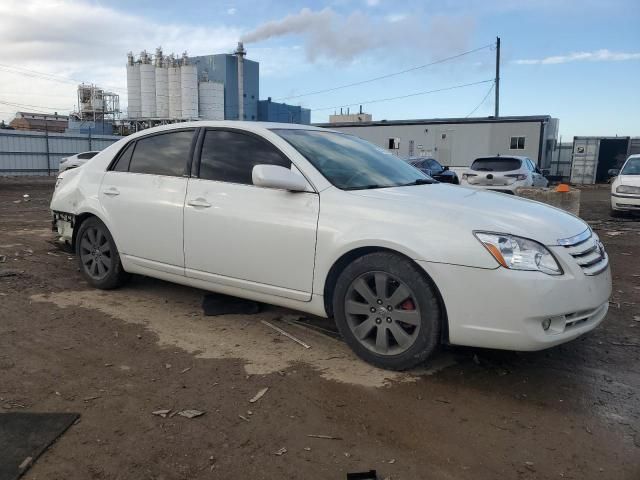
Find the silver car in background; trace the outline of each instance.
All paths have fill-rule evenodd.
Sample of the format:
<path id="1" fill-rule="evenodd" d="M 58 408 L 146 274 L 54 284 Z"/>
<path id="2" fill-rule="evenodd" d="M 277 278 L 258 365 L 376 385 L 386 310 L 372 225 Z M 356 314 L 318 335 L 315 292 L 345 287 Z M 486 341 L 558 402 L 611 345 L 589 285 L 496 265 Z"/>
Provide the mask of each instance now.
<path id="1" fill-rule="evenodd" d="M 85 164 L 88 160 L 92 158 L 100 152 L 98 151 L 89 151 L 80 153 L 67 157 L 62 158 L 59 163 L 59 173 L 69 169 L 76 168 Z"/>
<path id="2" fill-rule="evenodd" d="M 496 156 L 479 158 L 474 161 L 468 170 L 462 174 L 461 185 L 513 194 L 518 187 L 548 187 L 548 181 L 530 158 L 521 156 Z"/>

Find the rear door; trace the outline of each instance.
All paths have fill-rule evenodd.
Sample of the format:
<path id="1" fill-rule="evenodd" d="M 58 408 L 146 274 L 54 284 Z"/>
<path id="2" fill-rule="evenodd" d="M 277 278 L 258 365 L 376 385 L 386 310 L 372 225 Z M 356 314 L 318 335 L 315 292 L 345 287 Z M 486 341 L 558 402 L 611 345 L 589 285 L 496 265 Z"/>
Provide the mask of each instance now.
<path id="1" fill-rule="evenodd" d="M 126 147 L 103 178 L 100 191 L 100 202 L 106 214 L 106 220 L 120 253 L 130 261 L 147 268 L 184 275 L 183 215 L 184 203 L 188 179 L 185 175 L 190 164 L 195 129 L 186 129 L 155 134 L 139 138 Z"/>
<path id="2" fill-rule="evenodd" d="M 506 186 L 514 183 L 515 179 L 505 175 L 517 174 L 523 165 L 520 159 L 508 157 L 488 157 L 476 159 L 473 163 L 471 168 L 476 176 L 472 178 L 471 184 L 481 186 Z"/>
<path id="3" fill-rule="evenodd" d="M 184 213 L 185 251 L 186 276 L 217 284 L 305 301 L 311 300 L 319 203 L 319 195 L 309 187 L 309 192 L 297 192 L 254 186 L 252 180 L 252 168 L 258 164 L 278 165 L 296 170 L 289 159 L 269 141 L 255 134 L 231 129 L 207 129 L 199 142 L 200 160 L 195 176 L 189 180 Z"/>

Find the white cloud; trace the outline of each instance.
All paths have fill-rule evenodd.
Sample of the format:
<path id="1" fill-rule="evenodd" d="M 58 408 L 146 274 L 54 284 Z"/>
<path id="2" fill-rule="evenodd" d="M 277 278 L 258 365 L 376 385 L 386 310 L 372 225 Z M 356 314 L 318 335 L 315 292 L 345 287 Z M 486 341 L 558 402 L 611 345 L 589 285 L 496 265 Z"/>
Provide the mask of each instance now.
<path id="1" fill-rule="evenodd" d="M 227 14 L 230 15 L 235 15 L 237 13 L 237 9 L 232 7 L 227 9 Z"/>
<path id="2" fill-rule="evenodd" d="M 564 55 L 551 56 L 539 59 L 523 59 L 515 60 L 514 63 L 520 65 L 535 65 L 540 64 L 545 65 L 571 63 L 569 62 L 590 61 L 596 62 L 607 61 L 619 61 L 640 60 L 640 53 L 613 52 L 606 49 L 601 49 L 596 51 L 586 52 L 576 52 Z"/>
<path id="3" fill-rule="evenodd" d="M 366 0 L 366 4 L 371 7 L 373 7 L 379 5 L 380 1 L 381 0 Z"/>
<path id="4" fill-rule="evenodd" d="M 205 27 L 175 23 L 159 23 L 107 7 L 78 0 L 1 0 L 0 5 L 0 44 L 3 50 L 1 63 L 95 83 L 109 88 L 116 87 L 126 90 L 126 52 L 131 51 L 137 53 L 144 49 L 150 50 L 161 45 L 165 53 L 187 51 L 192 55 L 231 51 L 240 36 L 240 29 L 222 26 Z M 16 103 L 56 107 L 67 105 L 70 110 L 76 102 L 75 85 L 41 80 L 0 70 L 1 98 Z M 9 118 L 9 107 L 1 106 L 0 118 Z M 121 104 L 126 104 L 126 92 L 121 91 Z"/>
<path id="5" fill-rule="evenodd" d="M 393 23 L 394 23 L 405 20 L 408 16 L 405 14 L 390 14 L 385 17 L 388 22 Z"/>

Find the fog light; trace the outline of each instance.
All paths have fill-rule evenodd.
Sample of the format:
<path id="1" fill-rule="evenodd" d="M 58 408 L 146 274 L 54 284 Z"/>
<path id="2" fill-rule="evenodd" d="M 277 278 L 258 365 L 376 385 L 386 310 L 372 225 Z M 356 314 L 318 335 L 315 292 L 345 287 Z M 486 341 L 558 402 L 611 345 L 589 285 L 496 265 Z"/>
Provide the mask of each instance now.
<path id="1" fill-rule="evenodd" d="M 546 319 L 542 321 L 542 326 L 543 330 L 547 331 L 550 327 L 551 323 L 551 319 Z"/>

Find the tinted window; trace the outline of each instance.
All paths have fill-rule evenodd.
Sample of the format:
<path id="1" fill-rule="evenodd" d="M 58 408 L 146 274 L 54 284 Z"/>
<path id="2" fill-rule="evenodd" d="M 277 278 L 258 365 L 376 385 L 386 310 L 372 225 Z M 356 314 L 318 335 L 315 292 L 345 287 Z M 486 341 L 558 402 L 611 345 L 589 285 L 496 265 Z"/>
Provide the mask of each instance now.
<path id="1" fill-rule="evenodd" d="M 95 151 L 97 152 L 87 152 L 78 154 L 78 158 L 81 159 L 90 159 L 92 158 L 100 152 Z"/>
<path id="2" fill-rule="evenodd" d="M 124 171 L 124 172 L 128 171 L 135 142 L 130 142 L 124 150 L 120 155 L 116 163 L 112 168 L 113 171 Z"/>
<path id="3" fill-rule="evenodd" d="M 490 158 L 484 158 L 476 159 L 471 166 L 471 170 L 484 171 L 496 171 L 496 172 L 517 170 L 521 168 L 521 161 L 520 159 L 504 157 L 492 157 Z"/>
<path id="4" fill-rule="evenodd" d="M 640 158 L 629 158 L 624 166 L 624 167 L 620 173 L 622 175 L 640 175 Z"/>
<path id="5" fill-rule="evenodd" d="M 330 182 L 338 188 L 347 189 L 381 188 L 416 184 L 416 181 L 428 181 L 429 177 L 400 158 L 372 144 L 357 137 L 340 133 L 326 131 L 295 129 L 278 129 L 273 131 L 285 139 L 305 157 Z"/>
<path id="6" fill-rule="evenodd" d="M 438 173 L 442 171 L 444 169 L 443 168 L 436 160 L 432 159 L 430 159 L 428 164 L 429 166 L 428 168 L 434 173 Z"/>
<path id="7" fill-rule="evenodd" d="M 131 159 L 129 171 L 135 173 L 140 173 L 171 176 L 181 176 L 184 174 L 186 165 L 189 157 L 193 134 L 193 130 L 187 131 L 180 131 L 144 137 L 137 140 L 135 150 Z"/>
<path id="8" fill-rule="evenodd" d="M 276 147 L 264 140 L 254 136 L 231 131 L 209 130 L 205 135 L 202 150 L 199 177 L 203 179 L 223 181 L 225 182 L 252 185 L 252 171 L 254 166 L 262 164 L 276 165 L 291 168 L 291 163 Z"/>

